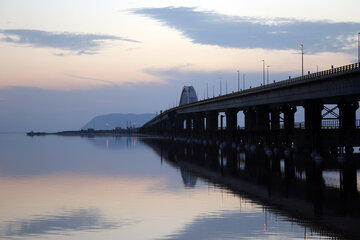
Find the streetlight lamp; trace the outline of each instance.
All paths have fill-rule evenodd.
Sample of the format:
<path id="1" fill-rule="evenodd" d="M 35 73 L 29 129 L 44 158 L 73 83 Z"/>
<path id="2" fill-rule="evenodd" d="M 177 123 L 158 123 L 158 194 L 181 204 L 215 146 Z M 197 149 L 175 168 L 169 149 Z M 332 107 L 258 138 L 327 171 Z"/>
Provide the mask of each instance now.
<path id="1" fill-rule="evenodd" d="M 270 66 L 268 64 L 267 69 L 267 84 L 269 84 L 269 68 Z"/>
<path id="2" fill-rule="evenodd" d="M 266 61 L 262 60 L 263 64 L 263 85 L 265 85 L 265 62 Z"/>
<path id="3" fill-rule="evenodd" d="M 302 77 L 304 75 L 304 71 L 303 58 L 304 53 L 303 50 L 303 44 L 300 44 L 302 57 Z"/>

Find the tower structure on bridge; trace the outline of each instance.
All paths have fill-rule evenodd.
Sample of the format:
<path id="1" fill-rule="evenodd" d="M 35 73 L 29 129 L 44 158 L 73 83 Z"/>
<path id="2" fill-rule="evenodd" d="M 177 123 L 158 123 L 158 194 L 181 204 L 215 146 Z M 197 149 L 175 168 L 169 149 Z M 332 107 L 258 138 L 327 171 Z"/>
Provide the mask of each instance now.
<path id="1" fill-rule="evenodd" d="M 193 86 L 184 86 L 182 91 L 180 101 L 179 106 L 187 104 L 198 101 L 198 98 L 195 90 Z"/>

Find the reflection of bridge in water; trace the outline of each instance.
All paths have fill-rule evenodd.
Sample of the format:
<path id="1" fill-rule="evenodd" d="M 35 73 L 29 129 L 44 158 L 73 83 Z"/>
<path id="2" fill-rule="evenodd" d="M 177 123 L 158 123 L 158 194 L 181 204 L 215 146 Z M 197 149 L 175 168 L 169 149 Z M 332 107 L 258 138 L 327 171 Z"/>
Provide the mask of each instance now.
<path id="1" fill-rule="evenodd" d="M 355 151 L 360 145 L 360 120 L 356 120 L 356 113 L 359 107 L 360 95 L 360 62 L 279 82 L 199 101 L 190 102 L 162 112 L 142 127 L 142 132 L 163 135 L 166 140 L 166 145 L 161 139 L 156 143 L 149 142 L 167 161 L 186 166 L 196 164 L 196 169 L 209 169 L 225 176 L 237 177 L 261 184 L 270 196 L 275 192 L 288 196 L 295 196 L 299 199 L 312 203 L 315 216 L 325 215 L 328 220 L 322 218 L 321 223 L 342 231 L 354 231 L 360 237 L 355 224 L 360 225 L 360 208 L 357 184 L 357 172 L 360 155 Z M 338 177 L 338 182 L 334 184 L 337 188 L 326 188 L 323 170 L 332 169 Z M 341 218 L 346 215 L 351 215 L 355 220 L 344 219 L 340 228 L 331 219 Z M 304 122 L 295 123 L 295 115 L 298 109 L 303 115 Z M 305 213 L 295 210 L 295 214 L 310 216 L 309 212 Z M 237 125 L 243 113 L 244 126 Z M 233 186 L 233 182 L 227 182 L 227 186 Z M 226 180 L 222 178 L 215 178 L 221 182 Z M 329 215 L 329 210 L 337 214 Z M 251 187 L 245 190 L 252 192 Z M 236 188 L 242 187 L 236 184 Z"/>
<path id="2" fill-rule="evenodd" d="M 239 146 L 219 146 L 215 144 L 205 144 L 197 140 L 189 140 L 185 138 L 175 137 L 167 137 L 163 138 L 139 138 L 156 151 L 162 159 L 180 168 L 183 176 L 183 172 L 192 177 L 198 176 L 206 179 L 210 182 L 221 185 L 232 190 L 236 193 L 245 194 L 260 201 L 266 205 L 270 204 L 276 208 L 283 210 L 291 216 L 295 216 L 301 219 L 315 220 L 316 224 L 322 224 L 326 229 L 345 234 L 352 239 L 358 239 L 360 235 L 358 228 L 360 221 L 360 208 L 358 190 L 356 184 L 356 171 L 352 161 L 353 153 L 345 156 L 349 159 L 344 159 L 345 164 L 341 165 L 336 159 L 338 154 L 332 153 L 327 154 L 323 162 L 318 161 L 312 152 L 287 151 L 283 149 L 278 149 L 273 152 L 261 145 L 255 144 L 243 144 Z M 322 171 L 327 169 L 337 169 L 338 179 L 337 188 L 326 186 Z"/>
<path id="3" fill-rule="evenodd" d="M 234 141 L 260 142 L 268 145 L 275 144 L 285 144 L 308 145 L 312 148 L 318 149 L 320 145 L 335 146 L 360 146 L 360 121 L 356 119 L 356 112 L 359 106 L 360 94 L 360 67 L 358 63 L 349 65 L 278 82 L 225 95 L 181 105 L 163 112 L 147 123 L 141 128 L 145 132 L 184 135 L 192 137 L 197 136 L 212 138 L 219 138 Z M 302 108 L 304 123 L 295 123 L 295 112 Z M 239 128 L 238 119 L 241 113 L 244 118 L 244 126 Z"/>

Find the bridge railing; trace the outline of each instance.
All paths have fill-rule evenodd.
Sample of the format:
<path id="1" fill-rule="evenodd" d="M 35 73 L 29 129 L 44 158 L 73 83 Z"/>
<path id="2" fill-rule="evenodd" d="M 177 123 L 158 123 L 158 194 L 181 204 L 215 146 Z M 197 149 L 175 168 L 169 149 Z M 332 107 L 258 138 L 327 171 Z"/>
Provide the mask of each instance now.
<path id="1" fill-rule="evenodd" d="M 339 119 L 336 119 L 332 120 L 322 120 L 321 127 L 323 129 L 339 129 L 340 127 L 340 121 Z M 305 122 L 295 122 L 294 124 L 294 128 L 301 129 L 305 129 L 306 125 L 305 126 Z M 360 128 L 360 119 L 357 119 L 355 124 L 356 126 L 356 128 Z M 284 124 L 282 123 L 281 122 L 280 128 L 282 129 L 284 128 Z"/>
<path id="2" fill-rule="evenodd" d="M 263 87 L 263 88 L 270 87 L 285 85 L 286 84 L 295 82 L 309 79 L 313 79 L 326 76 L 330 76 L 330 75 L 342 73 L 355 70 L 360 68 L 360 63 L 355 63 L 343 66 L 342 66 L 335 68 L 331 67 L 333 68 L 326 70 L 313 73 L 298 77 L 294 78 L 291 78 L 274 83 L 269 84 L 264 86 L 260 86 L 260 88 Z"/>
<path id="3" fill-rule="evenodd" d="M 227 97 L 235 96 L 239 94 L 244 94 L 254 92 L 258 90 L 268 89 L 275 88 L 286 85 L 291 84 L 289 83 L 299 82 L 310 79 L 314 79 L 332 75 L 335 74 L 346 73 L 344 72 L 352 71 L 358 69 L 360 70 L 360 63 L 352 63 L 354 64 L 350 64 L 334 68 L 333 67 L 330 69 L 313 73 L 302 76 L 287 79 L 265 85 L 263 85 L 256 87 L 227 94 L 218 96 L 211 98 L 205 99 L 195 102 L 180 106 L 171 109 L 175 109 L 189 106 L 194 105 L 201 103 L 215 100 L 220 98 Z"/>
<path id="4" fill-rule="evenodd" d="M 340 128 L 340 121 L 335 119 L 336 120 L 322 120 L 322 129 L 336 129 Z"/>

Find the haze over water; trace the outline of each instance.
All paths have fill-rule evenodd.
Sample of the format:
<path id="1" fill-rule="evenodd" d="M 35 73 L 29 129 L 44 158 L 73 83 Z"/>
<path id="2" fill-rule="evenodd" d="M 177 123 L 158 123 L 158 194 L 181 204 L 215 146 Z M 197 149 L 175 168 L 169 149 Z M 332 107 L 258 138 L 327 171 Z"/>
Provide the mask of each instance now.
<path id="1" fill-rule="evenodd" d="M 112 137 L 96 137 L 92 138 L 52 136 L 40 137 L 28 137 L 18 134 L 0 134 L 0 189 L 1 193 L 0 210 L 0 239 L 226 239 L 329 239 L 325 231 L 321 237 L 309 224 L 300 224 L 279 212 L 271 209 L 243 195 L 234 193 L 218 185 L 205 180 L 168 163 L 150 147 L 144 143 L 142 138 Z"/>

